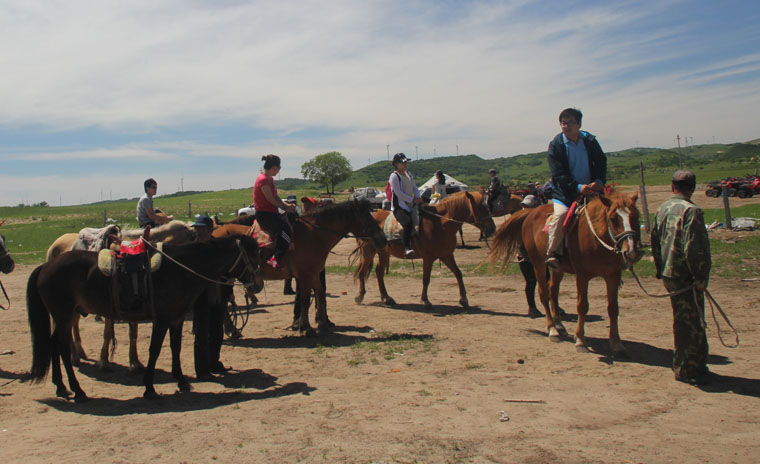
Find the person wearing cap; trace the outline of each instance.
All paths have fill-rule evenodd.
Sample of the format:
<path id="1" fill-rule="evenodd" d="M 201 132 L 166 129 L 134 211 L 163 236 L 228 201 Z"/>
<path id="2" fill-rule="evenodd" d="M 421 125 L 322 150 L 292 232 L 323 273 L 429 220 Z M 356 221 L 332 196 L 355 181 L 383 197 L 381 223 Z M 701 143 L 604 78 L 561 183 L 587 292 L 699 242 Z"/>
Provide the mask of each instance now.
<path id="1" fill-rule="evenodd" d="M 582 113 L 574 108 L 567 108 L 560 113 L 559 120 L 561 131 L 549 144 L 548 155 L 548 164 L 550 169 L 552 186 L 553 214 L 550 221 L 546 263 L 552 269 L 559 269 L 563 249 L 563 223 L 569 208 L 578 196 L 602 191 L 606 180 L 606 156 L 595 136 L 585 131 L 581 131 Z"/>
<path id="2" fill-rule="evenodd" d="M 296 209 L 294 212 L 288 212 L 284 214 L 286 214 L 286 218 L 291 228 L 292 229 L 297 217 L 301 214 L 301 210 L 297 204 L 297 198 L 295 194 L 291 194 L 286 197 L 287 198 L 283 201 L 289 205 L 294 205 Z M 293 278 L 289 278 L 284 280 L 283 295 L 295 295 L 296 293 L 293 289 L 292 284 Z"/>
<path id="3" fill-rule="evenodd" d="M 405 257 L 412 258 L 414 253 L 412 249 L 411 241 L 415 225 L 419 223 L 419 214 L 417 206 L 423 202 L 413 177 L 408 170 L 408 160 L 404 153 L 398 153 L 394 155 L 392 163 L 395 169 L 390 175 L 389 182 L 392 195 L 391 202 L 391 209 L 396 219 L 403 227 L 403 241 L 405 248 Z"/>
<path id="4" fill-rule="evenodd" d="M 195 336 L 194 345 L 194 359 L 196 376 L 200 379 L 208 379 L 212 377 L 212 373 L 222 373 L 228 370 L 220 360 L 221 349 L 224 333 L 224 326 L 227 315 L 227 304 L 233 293 L 232 286 L 209 283 L 204 291 L 194 303 L 193 316 L 193 323 Z M 205 242 L 211 239 L 215 221 L 207 215 L 200 215 L 192 225 L 196 235 L 196 242 Z"/>
<path id="5" fill-rule="evenodd" d="M 256 179 L 253 189 L 253 201 L 256 212 L 256 219 L 260 226 L 271 236 L 275 243 L 274 255 L 266 262 L 275 269 L 280 269 L 283 258 L 288 249 L 290 242 L 291 230 L 286 220 L 283 219 L 279 213 L 279 209 L 289 212 L 295 212 L 295 205 L 290 205 L 286 203 L 278 196 L 273 177 L 279 173 L 281 168 L 281 161 L 278 156 L 271 154 L 262 157 L 263 165 L 262 171 Z"/>
<path id="6" fill-rule="evenodd" d="M 708 284 L 711 265 L 710 245 L 702 211 L 690 200 L 696 188 L 696 177 L 692 171 L 680 170 L 673 174 L 671 189 L 675 195 L 657 209 L 651 234 L 651 248 L 655 264 L 657 278 L 661 279 L 669 293 L 682 292 L 670 297 L 674 320 L 673 324 L 674 342 L 673 369 L 676 381 L 697 385 L 709 383 L 709 370 L 707 366 L 708 346 L 704 322 L 704 294 Z"/>
<path id="7" fill-rule="evenodd" d="M 487 200 L 487 204 L 490 211 L 493 212 L 494 204 L 495 201 L 498 197 L 502 190 L 503 186 L 500 180 L 497 175 L 497 171 L 494 169 L 490 169 L 489 171 L 490 179 L 491 177 L 489 186 L 487 190 L 488 195 Z"/>

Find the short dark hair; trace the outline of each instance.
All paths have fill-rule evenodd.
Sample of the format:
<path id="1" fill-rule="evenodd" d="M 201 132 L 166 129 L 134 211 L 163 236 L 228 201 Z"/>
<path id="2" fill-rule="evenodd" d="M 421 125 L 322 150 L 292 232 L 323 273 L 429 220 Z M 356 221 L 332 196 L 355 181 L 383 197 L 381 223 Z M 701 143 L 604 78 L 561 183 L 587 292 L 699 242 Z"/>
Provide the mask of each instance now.
<path id="1" fill-rule="evenodd" d="M 152 178 L 150 178 L 144 181 L 144 190 L 147 194 L 147 189 L 154 186 L 157 186 L 157 182 Z"/>
<path id="2" fill-rule="evenodd" d="M 583 115 L 582 115 L 581 111 L 575 108 L 566 108 L 560 113 L 559 118 L 560 124 L 564 118 L 572 117 L 579 124 L 581 124 Z"/>
<path id="3" fill-rule="evenodd" d="M 696 177 L 694 173 L 690 171 L 686 170 L 679 170 L 674 173 L 672 180 L 672 184 L 676 190 L 683 193 L 687 193 L 695 190 L 696 186 Z"/>
<path id="4" fill-rule="evenodd" d="M 267 155 L 262 156 L 261 160 L 264 161 L 264 170 L 269 169 L 273 167 L 280 166 L 281 166 L 281 161 L 279 157 L 275 155 L 271 154 L 267 154 Z"/>

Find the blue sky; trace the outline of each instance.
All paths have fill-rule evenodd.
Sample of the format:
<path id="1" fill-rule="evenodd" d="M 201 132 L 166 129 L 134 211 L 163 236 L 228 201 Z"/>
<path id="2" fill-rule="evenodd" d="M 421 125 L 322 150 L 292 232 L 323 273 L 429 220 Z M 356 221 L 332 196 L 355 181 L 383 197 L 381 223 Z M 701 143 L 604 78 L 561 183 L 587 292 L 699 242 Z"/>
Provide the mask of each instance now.
<path id="1" fill-rule="evenodd" d="M 300 177 L 300 166 L 315 155 L 335 150 L 344 153 L 356 169 L 400 151 L 422 157 L 475 153 L 486 158 L 541 151 L 558 131 L 557 114 L 570 105 L 584 111 L 584 128 L 596 134 L 607 151 L 639 146 L 672 147 L 677 133 L 696 144 L 742 142 L 760 137 L 760 5 L 744 1 L 330 1 L 272 2 L 240 1 L 83 1 L 47 2 L 0 0 L 0 206 L 44 201 L 56 205 L 139 196 L 144 178 L 153 177 L 159 181 L 159 194 L 179 190 L 214 190 L 252 186 L 263 154 L 274 153 L 283 157 L 282 177 Z"/>

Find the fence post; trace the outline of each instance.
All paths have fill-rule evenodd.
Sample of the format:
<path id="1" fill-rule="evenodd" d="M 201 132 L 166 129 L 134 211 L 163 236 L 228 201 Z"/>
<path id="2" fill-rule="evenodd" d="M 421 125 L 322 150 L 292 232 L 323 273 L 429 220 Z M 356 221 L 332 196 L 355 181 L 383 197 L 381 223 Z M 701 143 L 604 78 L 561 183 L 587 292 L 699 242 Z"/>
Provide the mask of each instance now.
<path id="1" fill-rule="evenodd" d="M 192 207 L 190 199 L 188 202 L 188 217 L 191 218 L 192 218 Z"/>
<path id="2" fill-rule="evenodd" d="M 642 203 L 643 213 L 645 221 L 645 229 L 646 233 L 650 233 L 650 219 L 649 215 L 648 204 L 646 194 L 644 177 L 643 162 L 640 162 L 640 173 L 641 181 L 640 190 Z"/>
<path id="3" fill-rule="evenodd" d="M 726 223 L 725 227 L 727 231 L 732 229 L 732 220 L 730 210 L 729 200 L 728 196 L 726 192 L 727 189 L 723 188 L 722 193 L 725 213 Z"/>

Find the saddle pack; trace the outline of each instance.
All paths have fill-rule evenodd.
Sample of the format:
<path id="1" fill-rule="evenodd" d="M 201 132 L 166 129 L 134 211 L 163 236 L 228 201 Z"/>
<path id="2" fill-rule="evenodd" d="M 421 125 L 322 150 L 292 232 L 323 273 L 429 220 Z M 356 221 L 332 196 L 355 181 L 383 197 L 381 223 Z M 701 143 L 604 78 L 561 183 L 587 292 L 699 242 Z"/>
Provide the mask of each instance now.
<path id="1" fill-rule="evenodd" d="M 161 256 L 159 252 L 150 257 L 146 245 L 142 238 L 131 242 L 122 241 L 119 252 L 106 249 L 99 252 L 98 257 L 98 267 L 103 274 L 111 277 L 111 309 L 113 314 L 150 314 L 152 309 L 153 290 L 151 273 L 158 270 L 161 264 Z M 163 243 L 159 243 L 157 247 L 161 251 Z"/>

